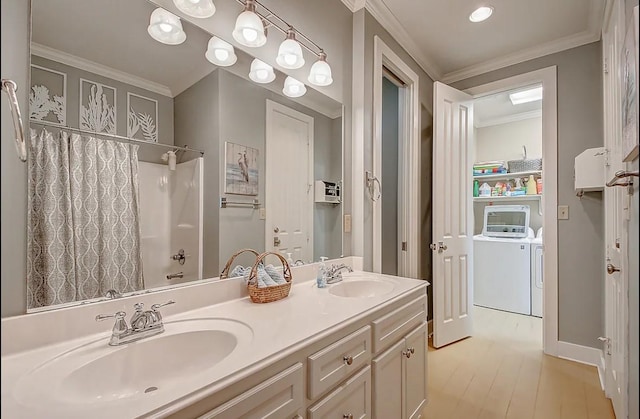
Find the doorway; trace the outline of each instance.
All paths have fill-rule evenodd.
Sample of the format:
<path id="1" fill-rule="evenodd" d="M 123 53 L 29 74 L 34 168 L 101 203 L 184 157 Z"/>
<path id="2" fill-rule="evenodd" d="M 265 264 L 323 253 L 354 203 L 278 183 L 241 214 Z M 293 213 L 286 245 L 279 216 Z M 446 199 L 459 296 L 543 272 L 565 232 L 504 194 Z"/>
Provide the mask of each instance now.
<path id="1" fill-rule="evenodd" d="M 433 341 L 436 348 L 473 335 L 473 268 L 474 264 L 473 243 L 473 166 L 472 161 L 474 100 L 510 90 L 519 89 L 538 84 L 543 86 L 542 111 L 542 171 L 544 175 L 544 195 L 541 199 L 544 259 L 543 275 L 545 283 L 543 293 L 543 349 L 546 354 L 556 355 L 558 346 L 557 323 L 558 314 L 557 299 L 557 122 L 556 67 L 554 66 L 475 87 L 462 92 L 436 81 L 434 88 L 434 147 L 433 194 L 440 202 L 434 201 L 433 220 L 433 292 L 434 298 Z M 461 200 L 455 205 L 446 205 L 446 198 Z M 446 208 L 457 208 L 451 214 Z"/>
<path id="2" fill-rule="evenodd" d="M 417 74 L 392 51 L 377 35 L 374 39 L 374 74 L 373 107 L 374 121 L 373 170 L 367 174 L 368 197 L 372 202 L 373 238 L 373 271 L 414 278 L 418 278 L 420 247 L 419 237 L 420 171 L 420 146 L 419 129 L 420 125 L 419 104 L 419 79 Z"/>
<path id="3" fill-rule="evenodd" d="M 282 254 L 289 254 L 293 260 L 313 261 L 313 157 L 314 119 L 310 116 L 275 102 L 267 100 L 266 109 L 265 204 L 265 249 Z"/>

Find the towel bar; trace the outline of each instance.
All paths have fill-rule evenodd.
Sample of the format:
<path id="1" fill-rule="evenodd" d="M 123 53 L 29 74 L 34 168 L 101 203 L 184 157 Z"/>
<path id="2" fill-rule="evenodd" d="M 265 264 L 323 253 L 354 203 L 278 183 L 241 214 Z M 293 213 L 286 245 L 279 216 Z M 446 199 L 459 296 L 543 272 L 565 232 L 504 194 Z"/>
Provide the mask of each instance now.
<path id="1" fill-rule="evenodd" d="M 1 79 L 1 89 L 7 93 L 14 127 L 15 133 L 15 141 L 16 151 L 20 160 L 26 163 L 27 156 L 23 124 L 19 107 L 19 103 L 16 95 L 17 85 L 13 80 L 5 79 Z"/>
<path id="2" fill-rule="evenodd" d="M 251 202 L 244 202 L 228 201 L 226 197 L 220 197 L 220 208 L 227 208 L 228 206 L 243 207 L 251 207 L 254 209 L 258 209 L 260 208 L 260 204 L 258 199 L 253 199 L 253 201 Z"/>

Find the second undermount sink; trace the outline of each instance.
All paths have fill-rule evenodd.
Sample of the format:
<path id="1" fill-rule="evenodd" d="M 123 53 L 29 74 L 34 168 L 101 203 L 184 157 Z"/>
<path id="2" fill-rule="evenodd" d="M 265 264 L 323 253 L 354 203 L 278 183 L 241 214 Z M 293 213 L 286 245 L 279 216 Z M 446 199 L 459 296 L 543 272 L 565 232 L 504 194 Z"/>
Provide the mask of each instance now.
<path id="1" fill-rule="evenodd" d="M 359 277 L 351 277 L 340 282 L 330 286 L 329 293 L 341 297 L 359 298 L 376 297 L 390 293 L 394 288 L 394 284 L 389 281 Z"/>
<path id="2" fill-rule="evenodd" d="M 108 346 L 105 338 L 77 347 L 46 362 L 22 377 L 15 389 L 16 398 L 29 399 L 35 397 L 45 397 L 54 402 L 69 404 L 81 404 L 129 399 L 133 400 L 155 392 L 178 386 L 185 380 L 214 368 L 233 353 L 239 346 L 249 344 L 253 336 L 251 328 L 243 323 L 225 319 L 204 318 L 165 323 L 165 333 L 120 346 Z M 42 394 L 37 388 L 46 386 Z"/>

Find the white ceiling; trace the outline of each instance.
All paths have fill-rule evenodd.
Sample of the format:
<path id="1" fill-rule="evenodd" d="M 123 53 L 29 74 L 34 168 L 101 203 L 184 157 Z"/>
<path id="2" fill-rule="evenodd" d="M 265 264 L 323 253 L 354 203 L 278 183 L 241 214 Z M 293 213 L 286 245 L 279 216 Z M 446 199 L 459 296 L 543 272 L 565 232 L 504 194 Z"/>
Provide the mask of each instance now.
<path id="1" fill-rule="evenodd" d="M 552 53 L 596 41 L 600 38 L 601 24 L 606 0 L 424 0 L 342 0 L 352 11 L 365 7 L 394 37 L 413 57 L 434 80 L 451 82 Z M 487 20 L 480 23 L 471 23 L 468 19 L 469 14 L 479 5 L 492 5 L 495 13 Z"/>
<path id="2" fill-rule="evenodd" d="M 541 118 L 542 114 L 542 100 L 513 105 L 509 98 L 509 93 L 516 91 L 524 90 L 525 88 L 520 88 L 515 90 L 503 92 L 489 96 L 480 98 L 474 101 L 474 123 L 475 127 L 479 128 L 513 122 L 525 119 L 536 118 Z M 527 88 L 531 88 L 536 86 L 528 86 Z"/>

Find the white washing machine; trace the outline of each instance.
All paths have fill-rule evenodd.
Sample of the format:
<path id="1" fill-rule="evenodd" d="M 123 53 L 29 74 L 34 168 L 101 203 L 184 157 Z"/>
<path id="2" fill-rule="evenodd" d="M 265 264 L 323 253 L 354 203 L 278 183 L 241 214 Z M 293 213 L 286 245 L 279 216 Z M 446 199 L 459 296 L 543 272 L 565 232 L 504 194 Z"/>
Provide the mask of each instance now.
<path id="1" fill-rule="evenodd" d="M 535 238 L 531 240 L 531 315 L 538 317 L 542 317 L 543 297 L 543 253 L 542 230 L 540 228 Z"/>
<path id="2" fill-rule="evenodd" d="M 474 304 L 482 306 L 527 315 L 531 315 L 531 240 L 534 236 L 533 231 L 529 227 L 529 206 L 485 206 L 483 234 L 474 236 Z"/>

